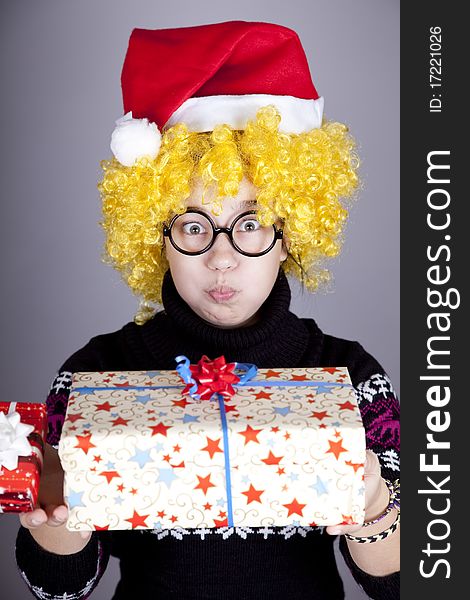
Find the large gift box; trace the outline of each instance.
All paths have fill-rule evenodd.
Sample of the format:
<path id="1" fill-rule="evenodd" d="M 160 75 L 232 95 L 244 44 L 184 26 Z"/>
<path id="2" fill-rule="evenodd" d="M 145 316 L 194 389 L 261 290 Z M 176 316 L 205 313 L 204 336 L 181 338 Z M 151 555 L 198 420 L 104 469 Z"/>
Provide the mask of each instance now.
<path id="1" fill-rule="evenodd" d="M 42 468 L 44 452 L 44 443 L 47 425 L 46 405 L 37 403 L 16 403 L 0 402 L 0 512 L 25 512 L 32 511 L 37 502 L 39 487 L 39 481 Z"/>
<path id="2" fill-rule="evenodd" d="M 346 368 L 259 369 L 253 377 L 253 364 L 250 379 L 223 388 L 198 386 L 199 399 L 192 398 L 196 385 L 186 385 L 177 371 L 75 373 L 59 448 L 59 455 L 65 472 L 64 495 L 69 508 L 69 530 L 189 528 L 237 526 L 317 525 L 364 522 L 364 498 L 365 435 L 354 391 Z M 214 389 L 223 392 L 212 397 Z"/>

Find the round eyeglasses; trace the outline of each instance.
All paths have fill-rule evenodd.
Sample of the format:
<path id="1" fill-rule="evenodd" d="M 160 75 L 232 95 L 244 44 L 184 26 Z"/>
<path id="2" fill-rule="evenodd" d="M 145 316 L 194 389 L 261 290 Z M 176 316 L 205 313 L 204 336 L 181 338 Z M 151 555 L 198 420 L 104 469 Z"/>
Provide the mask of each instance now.
<path id="1" fill-rule="evenodd" d="M 184 254 L 192 256 L 201 254 L 208 251 L 213 245 L 218 234 L 226 233 L 235 249 L 243 255 L 251 257 L 261 256 L 269 252 L 274 246 L 277 240 L 283 238 L 283 231 L 274 225 L 263 226 L 259 223 L 254 210 L 245 212 L 236 217 L 229 227 L 218 227 L 207 214 L 194 209 L 174 217 L 168 226 L 164 225 L 163 232 L 164 236 L 169 237 L 171 243 L 175 249 Z"/>

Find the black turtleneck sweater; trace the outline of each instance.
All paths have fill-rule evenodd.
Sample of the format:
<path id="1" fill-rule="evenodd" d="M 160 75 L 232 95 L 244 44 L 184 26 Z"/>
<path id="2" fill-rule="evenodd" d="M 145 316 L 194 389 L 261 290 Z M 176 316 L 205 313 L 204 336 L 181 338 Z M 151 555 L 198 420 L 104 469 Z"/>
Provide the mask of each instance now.
<path id="1" fill-rule="evenodd" d="M 21 527 L 18 534 L 16 550 L 17 561 L 21 574 L 35 597 L 56 600 L 60 598 L 86 599 L 98 582 L 111 554 L 120 559 L 121 575 L 113 600 L 172 598 L 179 600 L 215 599 L 219 600 L 246 599 L 295 600 L 344 598 L 343 586 L 336 567 L 332 537 L 317 528 L 291 526 L 283 528 L 222 528 L 211 530 L 155 530 L 111 532 L 94 532 L 88 545 L 79 553 L 62 556 L 45 551 L 35 542 L 28 530 Z M 49 423 L 48 442 L 56 448 L 60 437 L 73 372 L 84 371 L 175 369 L 175 356 L 185 354 L 194 364 L 204 354 L 214 358 L 223 354 L 227 360 L 254 363 L 260 368 L 347 366 L 357 395 L 366 431 L 367 446 L 378 454 L 384 478 L 395 480 L 398 476 L 399 406 L 390 381 L 379 364 L 357 343 L 323 334 L 312 319 L 299 318 L 289 311 L 291 293 L 285 274 L 281 270 L 271 293 L 261 309 L 261 318 L 254 324 L 243 328 L 225 329 L 214 327 L 196 315 L 180 297 L 168 272 L 164 279 L 162 292 L 164 309 L 142 326 L 130 322 L 116 332 L 97 336 L 65 362 L 54 380 L 47 401 Z M 372 599 L 399 599 L 399 574 L 374 578 L 357 568 L 342 539 L 340 547 L 353 575 Z"/>

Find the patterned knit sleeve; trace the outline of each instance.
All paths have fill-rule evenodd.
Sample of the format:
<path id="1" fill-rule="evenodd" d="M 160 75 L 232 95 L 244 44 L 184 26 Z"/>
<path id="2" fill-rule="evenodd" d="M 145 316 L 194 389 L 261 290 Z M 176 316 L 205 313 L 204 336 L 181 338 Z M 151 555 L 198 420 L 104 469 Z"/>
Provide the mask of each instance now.
<path id="1" fill-rule="evenodd" d="M 399 421 L 400 405 L 390 379 L 377 362 L 358 345 L 360 352 L 360 360 L 355 371 L 351 374 L 366 434 L 366 446 L 377 455 L 381 466 L 382 477 L 393 482 L 400 477 L 400 425 Z M 356 564 L 350 555 L 346 541 L 343 536 L 340 540 L 340 548 L 345 560 L 355 579 L 372 599 L 381 600 L 398 600 L 400 595 L 399 572 L 383 577 L 375 577 L 361 570 Z"/>
<path id="2" fill-rule="evenodd" d="M 356 394 L 366 433 L 366 440 L 367 448 L 373 450 L 378 457 L 384 478 L 392 481 L 399 478 L 400 462 L 400 424 L 399 420 L 400 408 L 398 400 L 389 377 L 384 373 L 375 373 L 365 381 L 358 384 L 356 388 Z"/>
<path id="3" fill-rule="evenodd" d="M 72 380 L 72 371 L 63 369 L 58 372 L 53 381 L 46 400 L 48 423 L 48 429 L 46 441 L 57 450 L 61 434 L 67 406 Z"/>
<path id="4" fill-rule="evenodd" d="M 69 555 L 59 555 L 47 551 L 38 544 L 27 529 L 20 527 L 16 542 L 16 559 L 20 574 L 34 597 L 43 600 L 59 600 L 65 598 L 76 600 L 88 598 L 104 572 L 110 555 L 106 537 L 94 532 L 89 542 L 80 552 Z M 95 343 L 92 339 L 87 345 L 67 360 L 54 378 L 46 400 L 48 420 L 47 442 L 57 450 L 63 426 L 72 379 L 73 372 L 80 371 L 100 370 L 99 357 Z"/>

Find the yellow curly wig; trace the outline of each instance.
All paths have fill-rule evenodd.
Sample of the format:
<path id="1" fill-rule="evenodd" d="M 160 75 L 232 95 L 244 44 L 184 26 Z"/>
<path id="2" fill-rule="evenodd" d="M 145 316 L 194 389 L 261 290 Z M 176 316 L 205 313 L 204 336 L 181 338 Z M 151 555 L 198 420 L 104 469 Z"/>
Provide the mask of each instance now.
<path id="1" fill-rule="evenodd" d="M 241 180 L 245 175 L 257 188 L 258 218 L 263 225 L 269 225 L 281 218 L 290 253 L 282 266 L 285 271 L 296 276 L 312 291 L 329 278 L 329 272 L 322 267 L 323 259 L 336 256 L 341 246 L 343 228 L 348 213 L 343 201 L 352 197 L 358 186 L 357 171 L 359 164 L 355 143 L 346 126 L 340 123 L 324 121 L 321 127 L 302 134 L 283 134 L 278 131 L 280 116 L 276 108 L 269 106 L 260 109 L 255 120 L 248 123 L 243 132 L 222 124 L 210 132 L 200 133 L 190 132 L 182 122 L 163 132 L 160 152 L 154 160 L 141 159 L 132 167 L 123 166 L 115 159 L 102 161 L 103 177 L 98 187 L 102 198 L 103 219 L 101 223 L 105 233 L 105 249 L 103 260 L 118 270 L 133 292 L 142 299 L 135 321 L 142 325 L 153 313 L 152 303 L 161 303 L 161 286 L 168 264 L 164 254 L 163 225 L 173 214 L 185 212 L 185 203 L 195 177 L 201 177 L 206 192 L 210 187 L 216 189 L 214 214 L 224 197 L 236 195 Z"/>

